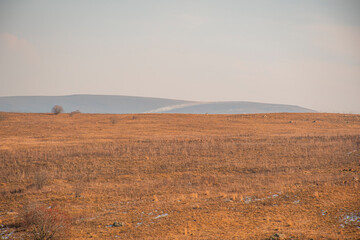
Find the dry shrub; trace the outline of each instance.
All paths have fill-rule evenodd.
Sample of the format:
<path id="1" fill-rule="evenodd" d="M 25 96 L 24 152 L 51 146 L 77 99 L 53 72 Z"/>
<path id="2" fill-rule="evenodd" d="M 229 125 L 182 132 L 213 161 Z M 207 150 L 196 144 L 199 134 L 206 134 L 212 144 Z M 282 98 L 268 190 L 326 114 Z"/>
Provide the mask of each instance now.
<path id="1" fill-rule="evenodd" d="M 32 233 L 32 239 L 40 240 L 55 239 L 66 239 L 66 236 L 70 228 L 70 223 L 71 223 L 69 215 L 65 213 L 65 212 L 55 208 L 35 205 L 29 205 L 25 207 L 22 214 L 24 227 L 30 232 Z"/>
<path id="2" fill-rule="evenodd" d="M 111 123 L 114 124 L 118 123 L 118 119 L 115 117 L 111 117 L 110 120 Z"/>
<path id="3" fill-rule="evenodd" d="M 68 115 L 71 117 L 74 115 L 82 113 L 78 110 L 74 111 L 73 111 Z"/>
<path id="4" fill-rule="evenodd" d="M 45 171 L 41 171 L 35 175 L 34 178 L 34 184 L 37 189 L 41 189 L 47 184 L 49 179 L 48 175 Z"/>
<path id="5" fill-rule="evenodd" d="M 81 193 L 82 194 L 84 190 L 84 186 L 82 184 L 79 184 L 75 185 L 73 189 L 74 191 L 75 196 L 76 198 L 81 197 Z"/>
<path id="6" fill-rule="evenodd" d="M 207 186 L 213 186 L 217 185 L 217 181 L 215 177 L 213 176 L 202 176 L 200 180 L 200 183 Z"/>

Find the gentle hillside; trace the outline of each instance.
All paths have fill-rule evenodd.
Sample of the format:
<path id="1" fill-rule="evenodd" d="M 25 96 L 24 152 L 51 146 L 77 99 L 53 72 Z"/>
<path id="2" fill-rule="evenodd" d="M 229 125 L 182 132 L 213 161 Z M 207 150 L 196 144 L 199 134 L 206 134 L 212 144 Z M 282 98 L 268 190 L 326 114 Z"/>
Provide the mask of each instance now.
<path id="1" fill-rule="evenodd" d="M 65 112 L 69 112 L 79 110 L 84 113 L 111 113 L 115 114 L 134 113 L 185 113 L 202 114 L 206 113 L 213 114 L 230 114 L 253 113 L 288 112 L 315 112 L 313 110 L 297 106 L 278 104 L 271 104 L 239 101 L 235 102 L 195 102 L 179 100 L 156 98 L 124 96 L 100 95 L 71 95 L 67 96 L 26 96 L 0 97 L 0 111 L 7 112 L 44 113 L 49 112 L 54 105 L 60 105 L 64 108 Z"/>
<path id="2" fill-rule="evenodd" d="M 203 113 L 216 114 L 232 114 L 253 113 L 263 113 L 296 112 L 304 112 L 302 113 L 311 112 L 315 112 L 315 111 L 297 106 L 290 105 L 276 104 L 259 103 L 253 102 L 244 102 L 219 102 L 205 103 L 194 105 L 185 106 L 181 108 L 173 109 L 175 110 L 164 111 L 167 113 L 188 113 L 199 114 Z"/>
<path id="3" fill-rule="evenodd" d="M 52 114 L 0 113 L 0 239 L 38 239 L 39 234 L 55 232 L 57 239 L 81 240 L 90 239 L 180 239 L 278 239 L 360 239 L 360 115 L 344 114 L 294 113 L 247 114 L 112 114 Z"/>
<path id="4" fill-rule="evenodd" d="M 84 113 L 114 113 L 118 114 L 125 113 L 141 113 L 169 106 L 190 103 L 185 101 L 155 98 L 136 97 L 126 96 L 98 95 L 71 95 L 67 96 L 30 96 L 8 97 L 0 97 L 0 111 L 11 112 L 45 113 L 50 111 L 54 105 L 60 105 L 64 108 L 65 112 L 69 112 L 79 110 Z"/>

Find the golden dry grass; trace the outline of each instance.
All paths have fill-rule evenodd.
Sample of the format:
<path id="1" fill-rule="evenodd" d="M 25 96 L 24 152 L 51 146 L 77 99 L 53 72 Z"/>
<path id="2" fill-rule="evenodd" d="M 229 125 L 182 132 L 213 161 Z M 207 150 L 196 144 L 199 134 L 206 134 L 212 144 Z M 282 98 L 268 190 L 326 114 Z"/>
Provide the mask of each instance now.
<path id="1" fill-rule="evenodd" d="M 23 206 L 34 202 L 66 210 L 74 219 L 70 235 L 74 239 L 265 239 L 277 233 L 288 239 L 360 239 L 360 190 L 359 186 L 360 158 L 360 115 L 338 114 L 279 114 L 215 115 L 153 114 L 119 115 L 93 114 L 35 114 L 1 113 L 0 126 L 0 220 L 3 225 L 2 231 L 15 231 L 11 236 L 16 239 L 26 236 L 26 231 L 17 225 L 21 221 L 19 214 Z M 115 221 L 126 223 L 124 227 L 106 227 Z"/>

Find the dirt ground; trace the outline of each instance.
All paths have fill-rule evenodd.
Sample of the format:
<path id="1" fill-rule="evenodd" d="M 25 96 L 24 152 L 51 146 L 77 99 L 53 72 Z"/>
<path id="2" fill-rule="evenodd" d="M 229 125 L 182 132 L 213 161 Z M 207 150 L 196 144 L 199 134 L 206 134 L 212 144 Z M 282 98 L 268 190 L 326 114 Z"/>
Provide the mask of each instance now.
<path id="1" fill-rule="evenodd" d="M 68 217 L 71 223 L 60 239 L 360 239 L 360 115 L 351 114 L 295 113 L 224 115 L 156 114 L 130 114 L 122 115 L 100 114 L 36 114 L 0 113 L 0 239 L 31 239 L 35 236 L 34 229 L 24 225 L 24 213 L 29 206 L 41 206 L 47 209 L 57 209 Z"/>

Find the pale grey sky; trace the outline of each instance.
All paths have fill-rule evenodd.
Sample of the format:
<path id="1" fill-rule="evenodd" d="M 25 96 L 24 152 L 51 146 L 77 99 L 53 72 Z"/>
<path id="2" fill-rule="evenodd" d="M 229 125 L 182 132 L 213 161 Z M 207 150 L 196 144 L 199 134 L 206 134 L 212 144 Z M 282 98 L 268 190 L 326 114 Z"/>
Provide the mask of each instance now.
<path id="1" fill-rule="evenodd" d="M 360 1 L 338 0 L 297 1 L 293 0 L 252 0 L 247 1 L 233 0 L 162 0 L 122 0 L 116 1 L 70 0 L 49 1 L 41 0 L 0 0 L 0 96 L 94 94 L 142 96 L 204 101 L 250 101 L 299 105 L 325 112 L 343 112 L 360 113 Z"/>

